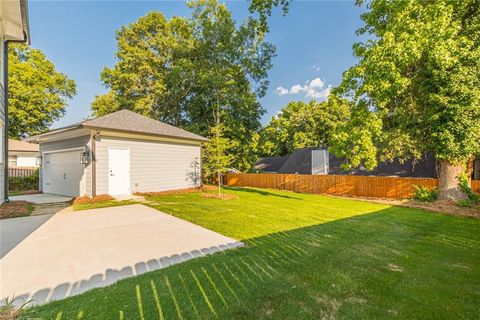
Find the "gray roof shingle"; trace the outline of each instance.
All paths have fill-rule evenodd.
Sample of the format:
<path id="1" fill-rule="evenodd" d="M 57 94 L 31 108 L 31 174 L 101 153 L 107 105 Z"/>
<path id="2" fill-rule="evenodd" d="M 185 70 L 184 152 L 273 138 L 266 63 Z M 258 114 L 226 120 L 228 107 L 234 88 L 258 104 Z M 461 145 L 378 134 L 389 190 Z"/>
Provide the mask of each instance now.
<path id="1" fill-rule="evenodd" d="M 153 135 L 204 142 L 208 142 L 209 139 L 174 126 L 158 121 L 128 110 L 120 110 L 104 116 L 86 120 L 76 124 L 52 130 L 49 132 L 32 137 L 27 140 L 33 140 L 38 137 L 51 134 L 59 131 L 85 127 L 85 128 L 98 129 L 102 129 L 135 133 Z"/>
<path id="2" fill-rule="evenodd" d="M 81 122 L 83 126 L 106 129 L 128 131 L 139 133 L 159 135 L 180 138 L 202 141 L 207 141 L 209 140 L 203 137 L 171 125 L 158 121 L 128 110 L 121 110 L 110 114 Z"/>

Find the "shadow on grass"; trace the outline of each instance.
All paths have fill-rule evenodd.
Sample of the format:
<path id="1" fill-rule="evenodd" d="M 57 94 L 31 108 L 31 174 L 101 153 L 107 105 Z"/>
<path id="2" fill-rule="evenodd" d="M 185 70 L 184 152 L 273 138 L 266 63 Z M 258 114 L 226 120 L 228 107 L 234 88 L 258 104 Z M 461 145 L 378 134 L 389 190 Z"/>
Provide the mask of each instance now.
<path id="1" fill-rule="evenodd" d="M 480 267 L 478 221 L 429 213 L 421 210 L 407 210 L 393 207 L 375 212 L 307 227 L 270 234 L 246 240 L 247 247 L 225 251 L 119 281 L 112 286 L 92 290 L 81 295 L 34 308 L 25 313 L 25 317 L 68 319 L 198 319 L 217 318 L 221 319 L 288 318 L 389 318 L 393 309 L 398 318 L 420 318 L 440 316 L 453 319 L 460 314 L 467 318 L 478 316 L 478 302 L 474 293 L 480 286 L 470 279 L 478 279 Z M 139 262 L 148 272 L 152 263 Z"/>
<path id="2" fill-rule="evenodd" d="M 264 196 L 272 196 L 277 197 L 290 199 L 303 200 L 303 199 L 298 197 L 286 195 L 280 195 L 280 194 L 267 191 L 264 189 L 255 189 L 247 187 L 223 187 L 229 190 L 240 192 L 255 193 Z M 283 190 L 276 190 L 276 192 L 281 191 Z"/>

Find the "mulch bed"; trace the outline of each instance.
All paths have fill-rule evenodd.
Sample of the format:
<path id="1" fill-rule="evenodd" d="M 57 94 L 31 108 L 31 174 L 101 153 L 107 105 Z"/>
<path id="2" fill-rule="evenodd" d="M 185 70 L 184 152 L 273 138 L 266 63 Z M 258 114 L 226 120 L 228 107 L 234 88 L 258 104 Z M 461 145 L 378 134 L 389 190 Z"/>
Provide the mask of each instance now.
<path id="1" fill-rule="evenodd" d="M 33 210 L 33 206 L 28 202 L 24 201 L 14 201 L 0 205 L 0 219 L 4 219 L 20 217 L 29 216 Z"/>
<path id="2" fill-rule="evenodd" d="M 236 195 L 232 194 L 227 194 L 209 193 L 202 193 L 201 197 L 203 198 L 214 199 L 228 200 L 240 198 Z"/>
<path id="3" fill-rule="evenodd" d="M 83 196 L 75 198 L 73 201 L 73 204 L 89 204 L 107 201 L 110 201 L 115 200 L 113 197 L 107 194 L 102 194 L 94 197 Z"/>
<path id="4" fill-rule="evenodd" d="M 461 216 L 465 216 L 480 219 L 480 206 L 464 207 L 460 206 L 453 201 L 437 201 L 429 203 L 430 202 L 421 202 L 409 199 L 405 199 L 401 200 L 397 199 L 364 198 L 360 198 L 356 197 L 355 198 L 347 197 L 353 199 L 372 202 L 389 205 L 421 209 L 427 210 L 435 212 Z"/>
<path id="5" fill-rule="evenodd" d="M 143 196 L 147 196 L 168 195 L 181 194 L 190 193 L 207 192 L 217 190 L 217 187 L 209 185 L 204 185 L 204 186 L 197 188 L 190 188 L 174 190 L 167 191 L 153 192 L 135 192 L 134 195 Z"/>

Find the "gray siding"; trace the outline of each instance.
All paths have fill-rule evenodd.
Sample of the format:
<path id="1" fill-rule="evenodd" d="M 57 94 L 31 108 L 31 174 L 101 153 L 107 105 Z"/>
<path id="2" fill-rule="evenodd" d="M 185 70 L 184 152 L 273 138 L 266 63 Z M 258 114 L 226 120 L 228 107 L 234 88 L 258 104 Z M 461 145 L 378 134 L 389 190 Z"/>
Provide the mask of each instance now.
<path id="1" fill-rule="evenodd" d="M 110 137 L 98 137 L 96 141 L 96 170 L 97 194 L 104 194 L 108 193 L 108 148 L 126 148 L 130 149 L 130 170 L 131 192 L 149 192 L 180 189 L 191 187 L 193 186 L 191 176 L 194 171 L 200 174 L 200 168 L 195 169 L 191 167 L 195 160 L 200 164 L 200 145 L 194 145 L 164 142 L 142 140 L 122 139 Z"/>
<path id="2" fill-rule="evenodd" d="M 90 135 L 83 136 L 69 139 L 50 142 L 40 144 L 40 155 L 42 155 L 42 163 L 40 164 L 42 167 L 44 159 L 43 153 L 48 151 L 52 151 L 75 148 L 84 147 L 87 151 L 90 139 Z M 87 195 L 88 193 L 88 187 L 89 181 L 91 185 L 91 176 L 88 171 L 91 171 L 91 162 L 87 166 L 86 175 Z M 43 183 L 43 171 L 44 170 L 40 169 L 39 179 L 40 189 L 42 189 Z"/>

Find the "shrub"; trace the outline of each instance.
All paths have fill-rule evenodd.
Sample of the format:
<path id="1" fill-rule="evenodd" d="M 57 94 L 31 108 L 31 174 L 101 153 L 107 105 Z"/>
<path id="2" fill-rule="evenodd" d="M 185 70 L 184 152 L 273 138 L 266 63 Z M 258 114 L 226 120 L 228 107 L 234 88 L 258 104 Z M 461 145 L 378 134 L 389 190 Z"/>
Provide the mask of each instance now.
<path id="1" fill-rule="evenodd" d="M 414 199 L 419 201 L 426 202 L 432 202 L 438 199 L 438 189 L 434 187 L 430 189 L 427 187 L 419 185 L 414 185 L 415 189 L 413 196 Z"/>
<path id="2" fill-rule="evenodd" d="M 30 176 L 14 177 L 9 177 L 9 190 L 14 191 L 21 191 L 38 190 L 39 188 L 39 170 L 36 170 L 34 174 Z"/>
<path id="3" fill-rule="evenodd" d="M 460 187 L 464 193 L 468 196 L 468 199 L 459 201 L 458 205 L 465 207 L 480 204 L 480 195 L 475 193 L 468 184 L 468 178 L 466 174 L 462 174 L 459 178 L 459 183 Z"/>
<path id="4" fill-rule="evenodd" d="M 78 197 L 74 199 L 73 204 L 89 204 L 102 202 L 107 201 L 115 200 L 113 197 L 107 194 L 102 194 L 94 197 L 84 196 Z"/>
<path id="5" fill-rule="evenodd" d="M 476 194 L 468 184 L 468 179 L 465 173 L 459 176 L 459 184 L 463 192 L 468 195 L 469 200 L 474 201 L 472 202 L 479 203 L 480 201 L 480 195 Z"/>

